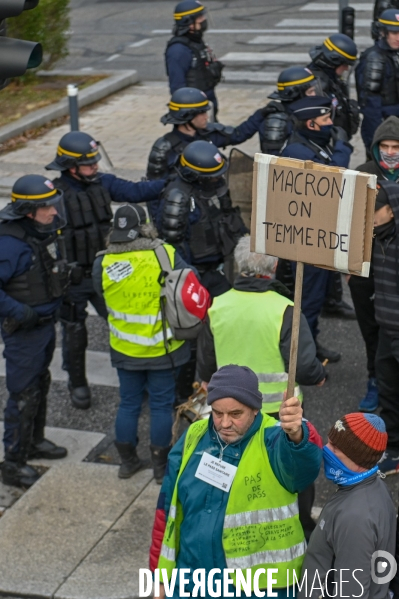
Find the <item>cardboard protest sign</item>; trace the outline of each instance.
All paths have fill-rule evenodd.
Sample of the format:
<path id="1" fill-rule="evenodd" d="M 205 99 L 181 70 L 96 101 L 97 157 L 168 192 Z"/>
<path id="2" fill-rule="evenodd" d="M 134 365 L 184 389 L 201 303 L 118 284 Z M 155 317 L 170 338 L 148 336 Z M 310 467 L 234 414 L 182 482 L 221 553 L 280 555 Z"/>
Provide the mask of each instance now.
<path id="1" fill-rule="evenodd" d="M 367 277 L 369 273 L 371 254 L 376 186 L 376 176 L 338 167 L 327 166 L 311 162 L 256 153 L 254 162 L 251 229 L 251 251 L 272 255 L 286 259 Z"/>

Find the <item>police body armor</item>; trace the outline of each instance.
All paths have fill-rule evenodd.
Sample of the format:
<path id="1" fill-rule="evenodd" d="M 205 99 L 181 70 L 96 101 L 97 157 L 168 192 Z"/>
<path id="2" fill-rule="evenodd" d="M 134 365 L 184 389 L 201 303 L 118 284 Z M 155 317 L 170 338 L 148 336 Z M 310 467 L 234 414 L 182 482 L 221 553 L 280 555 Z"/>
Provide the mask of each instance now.
<path id="1" fill-rule="evenodd" d="M 314 75 L 320 80 L 323 91 L 329 96 L 334 97 L 333 104 L 335 108 L 334 125 L 342 127 L 346 132 L 349 138 L 356 134 L 360 123 L 360 113 L 357 101 L 349 98 L 349 92 L 346 82 L 340 79 L 334 80 L 321 68 L 317 66 L 317 63 L 312 63 L 309 67 Z"/>
<path id="2" fill-rule="evenodd" d="M 264 153 L 276 152 L 281 150 L 290 133 L 289 125 L 291 121 L 290 117 L 283 103 L 281 102 L 272 101 L 267 106 L 268 112 L 266 117 L 261 126 L 261 129 L 259 133 L 260 139 L 261 152 Z"/>
<path id="3" fill-rule="evenodd" d="M 214 88 L 220 82 L 224 65 L 221 62 L 216 60 L 211 49 L 202 41 L 196 42 L 185 36 L 174 36 L 169 41 L 167 45 L 167 49 L 172 45 L 178 43 L 185 45 L 192 51 L 193 56 L 190 68 L 187 74 L 186 83 L 186 87 L 193 87 L 205 92 Z"/>
<path id="4" fill-rule="evenodd" d="M 384 50 L 375 45 L 362 53 L 359 66 L 362 62 L 367 61 L 364 67 L 363 78 L 363 85 L 359 88 L 359 83 L 357 80 L 357 92 L 362 105 L 365 105 L 367 93 L 380 94 L 382 105 L 394 105 L 399 103 L 399 58 L 397 53 Z M 389 63 L 391 72 L 388 75 L 385 70 L 387 61 Z"/>
<path id="5" fill-rule="evenodd" d="M 174 246 L 188 242 L 193 262 L 220 255 L 227 256 L 232 252 L 245 227 L 239 213 L 239 209 L 232 206 L 228 190 L 224 186 L 221 190 L 210 192 L 201 190 L 178 178 L 169 183 L 164 192 L 165 202 L 160 227 L 162 238 Z M 194 224 L 188 226 L 189 214 L 197 206 L 200 211 L 200 219 Z"/>
<path id="6" fill-rule="evenodd" d="M 67 215 L 67 225 L 64 231 L 67 258 L 69 262 L 77 262 L 80 266 L 91 268 L 97 252 L 106 248 L 106 239 L 110 229 L 110 225 L 113 215 L 111 208 L 111 197 L 108 191 L 98 183 L 88 184 L 83 191 L 77 191 L 61 178 L 52 180 L 56 187 L 63 190 Z"/>
<path id="7" fill-rule="evenodd" d="M 3 288 L 4 292 L 15 300 L 33 307 L 51 302 L 65 293 L 69 282 L 69 270 L 65 258 L 60 258 L 60 249 L 56 232 L 44 240 L 29 236 L 17 221 L 0 224 L 0 236 L 8 235 L 20 239 L 29 245 L 33 251 L 31 268 L 20 275 L 11 279 Z"/>

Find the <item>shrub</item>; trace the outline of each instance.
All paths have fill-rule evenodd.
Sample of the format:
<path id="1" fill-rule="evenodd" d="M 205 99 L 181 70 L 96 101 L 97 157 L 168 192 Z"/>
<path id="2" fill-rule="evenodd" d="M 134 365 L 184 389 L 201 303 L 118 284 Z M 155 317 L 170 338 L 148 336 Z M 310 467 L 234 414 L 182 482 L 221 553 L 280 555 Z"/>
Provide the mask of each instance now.
<path id="1" fill-rule="evenodd" d="M 69 18 L 69 0 L 40 0 L 38 6 L 31 10 L 24 11 L 20 16 L 7 20 L 7 35 L 10 37 L 38 42 L 42 43 L 43 49 L 43 61 L 39 68 L 48 69 L 52 67 L 54 63 L 68 55 L 68 31 L 70 23 Z"/>

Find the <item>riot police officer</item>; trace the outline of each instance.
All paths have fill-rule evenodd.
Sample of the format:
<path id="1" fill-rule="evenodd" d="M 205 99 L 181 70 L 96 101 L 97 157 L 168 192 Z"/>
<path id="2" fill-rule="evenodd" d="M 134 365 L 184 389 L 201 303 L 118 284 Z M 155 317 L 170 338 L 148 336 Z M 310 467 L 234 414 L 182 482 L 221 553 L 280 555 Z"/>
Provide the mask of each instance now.
<path id="1" fill-rule="evenodd" d="M 231 255 L 238 240 L 246 231 L 245 225 L 241 219 L 238 208 L 233 208 L 224 176 L 228 168 L 228 162 L 221 154 L 214 144 L 204 141 L 196 141 L 186 146 L 180 158 L 177 177 L 168 184 L 163 193 L 157 224 L 161 237 L 176 248 L 186 262 L 195 266 L 201 275 L 201 281 L 213 296 L 221 294 L 231 287 L 221 270 L 225 257 Z"/>
<path id="2" fill-rule="evenodd" d="M 85 365 L 85 353 L 87 345 L 87 333 L 85 322 L 87 315 L 86 308 L 89 300 L 101 316 L 107 317 L 105 305 L 94 291 L 91 278 L 92 265 L 97 252 L 104 249 L 112 218 L 111 201 L 136 203 L 148 201 L 158 198 L 164 185 L 164 180 L 135 183 L 119 178 L 112 174 L 103 174 L 98 171 L 98 163 L 101 158 L 97 142 L 87 133 L 76 131 L 64 134 L 59 143 L 56 158 L 45 169 L 61 171 L 61 176 L 53 181 L 55 186 L 64 192 L 67 218 L 67 225 L 65 231 L 66 249 L 68 261 L 77 263 L 83 268 L 84 276 L 80 283 L 71 285 L 67 301 L 62 302 L 61 317 L 63 328 L 63 367 L 69 374 L 69 387 L 72 403 L 76 408 L 87 409 L 90 405 L 90 392 L 86 378 Z"/>
<path id="3" fill-rule="evenodd" d="M 378 19 L 382 12 L 390 8 L 394 8 L 399 9 L 399 0 L 375 0 L 373 12 L 373 21 L 371 25 L 371 38 L 377 41 L 380 36 L 380 32 L 379 28 Z"/>
<path id="4" fill-rule="evenodd" d="M 179 157 L 185 147 L 190 143 L 200 139 L 211 142 L 218 147 L 224 148 L 229 145 L 237 145 L 251 138 L 258 130 L 264 118 L 263 113 L 264 109 L 259 109 L 245 121 L 236 127 L 223 125 L 219 123 L 208 123 L 208 112 L 210 108 L 210 103 L 205 93 L 197 89 L 184 87 L 179 89 L 174 92 L 168 105 L 170 111 L 161 118 L 161 122 L 165 125 L 173 125 L 173 130 L 156 140 L 150 152 L 148 161 L 147 174 L 147 179 L 155 179 L 164 178 L 173 173 Z"/>
<path id="5" fill-rule="evenodd" d="M 352 147 L 347 141 L 346 132 L 341 128 L 332 125 L 332 115 L 331 98 L 315 96 L 301 99 L 291 105 L 291 109 L 296 119 L 295 129 L 281 155 L 286 157 L 304 160 L 311 160 L 319 163 L 340 166 L 347 168 L 349 163 Z M 315 340 L 317 351 L 317 356 L 322 363 L 326 358 L 331 362 L 337 362 L 340 358 L 340 354 L 328 348 L 322 347 L 317 340 L 318 330 L 318 319 L 328 294 L 330 282 L 334 273 L 306 264 L 304 270 L 304 278 L 302 300 L 302 310 L 306 317 Z"/>
<path id="6" fill-rule="evenodd" d="M 399 10 L 392 8 L 383 11 L 378 20 L 380 39 L 370 48 L 363 52 L 356 70 L 356 82 L 361 111 L 364 117 L 362 122 L 361 131 L 368 158 L 372 141 L 376 128 L 390 115 L 399 116 L 399 92 L 397 82 L 399 78 Z"/>
<path id="7" fill-rule="evenodd" d="M 169 80 L 170 94 L 182 87 L 193 87 L 205 92 L 206 96 L 213 103 L 215 118 L 218 110 L 218 105 L 215 93 L 215 87 L 221 80 L 222 70 L 224 65 L 216 59 L 211 48 L 204 43 L 203 34 L 207 28 L 207 20 L 205 14 L 205 7 L 197 0 L 184 0 L 176 5 L 174 13 L 175 24 L 173 30 L 173 36 L 168 42 L 165 54 L 166 70 Z"/>
<path id="8" fill-rule="evenodd" d="M 278 77 L 277 90 L 268 96 L 273 100 L 263 109 L 264 119 L 259 129 L 260 146 L 263 153 L 278 155 L 293 129 L 292 115 L 290 111 L 290 107 L 291 103 L 305 96 L 315 95 L 316 91 L 317 81 L 314 75 L 308 68 L 298 66 L 294 66 L 283 70 Z"/>
<path id="9" fill-rule="evenodd" d="M 67 450 L 44 438 L 46 416 L 47 396 L 51 380 L 49 369 L 55 347 L 55 315 L 68 284 L 68 270 L 60 239 L 60 229 L 65 223 L 65 214 L 62 191 L 57 191 L 52 182 L 39 175 L 26 175 L 17 180 L 12 189 L 12 201 L 0 213 L 0 308 L 1 332 L 5 347 L 4 354 L 6 365 L 6 384 L 9 395 L 4 412 L 4 437 L 5 459 L 2 465 L 2 479 L 5 484 L 29 487 L 39 478 L 38 472 L 26 463 L 29 458 L 59 459 L 66 456 Z"/>
<path id="10" fill-rule="evenodd" d="M 355 64 L 358 52 L 357 47 L 353 40 L 345 34 L 340 33 L 336 33 L 325 39 L 322 45 L 312 48 L 309 53 L 312 60 L 308 67 L 321 83 L 322 92 L 331 98 L 334 111 L 333 119 L 334 125 L 342 127 L 346 132 L 349 140 L 355 134 L 359 126 L 360 121 L 358 104 L 356 100 L 350 99 L 348 86 L 342 77 L 343 73 Z"/>

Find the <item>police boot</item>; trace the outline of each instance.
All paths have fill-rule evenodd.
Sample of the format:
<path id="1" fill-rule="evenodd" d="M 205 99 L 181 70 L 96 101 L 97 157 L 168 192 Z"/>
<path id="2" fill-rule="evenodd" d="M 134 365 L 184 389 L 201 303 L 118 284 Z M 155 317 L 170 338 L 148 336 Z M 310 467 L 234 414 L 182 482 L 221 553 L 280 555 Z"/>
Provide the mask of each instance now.
<path id="1" fill-rule="evenodd" d="M 115 441 L 114 443 L 122 462 L 118 472 L 118 478 L 129 478 L 143 466 L 136 452 L 136 448 L 130 443 L 122 443 Z"/>
<path id="2" fill-rule="evenodd" d="M 162 447 L 150 445 L 151 455 L 153 467 L 154 477 L 157 484 L 162 484 L 165 473 L 167 462 L 167 458 L 170 451 L 171 447 Z"/>
<path id="3" fill-rule="evenodd" d="M 51 376 L 49 370 L 47 370 L 40 380 L 39 386 L 41 393 L 41 399 L 35 419 L 34 419 L 32 443 L 28 453 L 28 459 L 59 459 L 64 458 L 67 454 L 67 449 L 63 447 L 58 446 L 44 437 L 44 430 L 46 421 L 47 403 L 47 397 L 51 381 Z"/>
<path id="4" fill-rule="evenodd" d="M 69 379 L 68 388 L 70 393 L 72 405 L 78 409 L 88 409 L 91 404 L 91 396 L 86 377 L 85 360 L 85 354 L 87 346 L 87 331 L 84 322 L 64 322 L 63 325 L 65 338 L 64 340 L 69 356 L 67 368 L 69 375 Z"/>
<path id="5" fill-rule="evenodd" d="M 40 475 L 35 468 L 27 464 L 21 464 L 11 459 L 6 455 L 5 460 L 1 466 L 3 484 L 25 488 L 31 487 L 40 477 Z"/>

